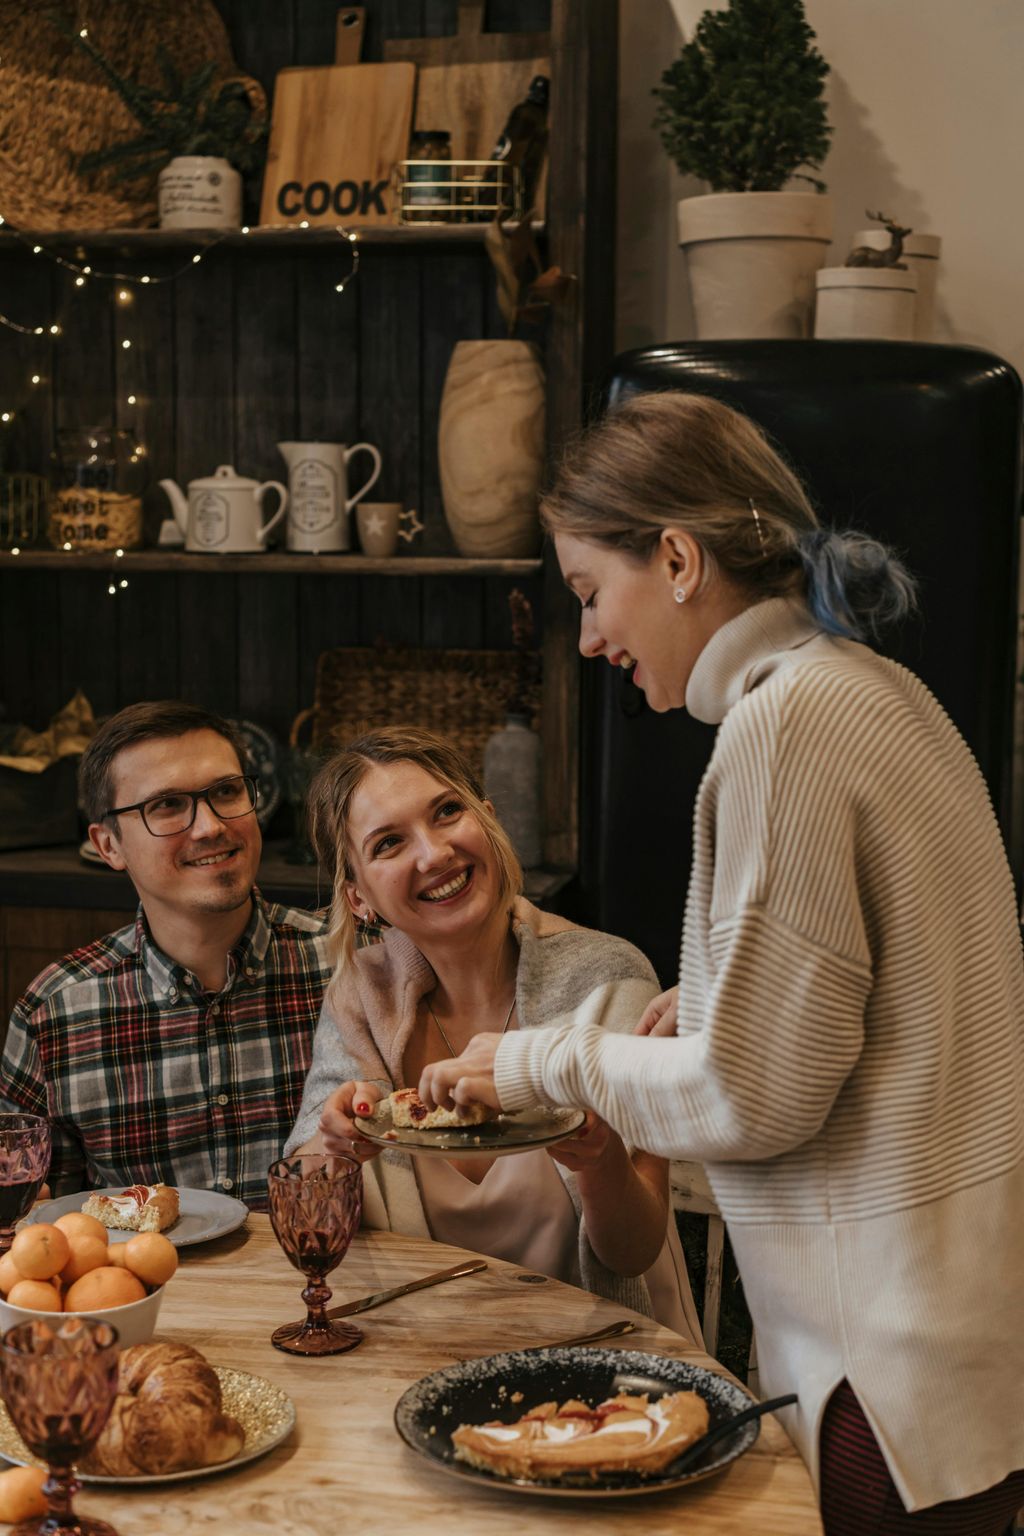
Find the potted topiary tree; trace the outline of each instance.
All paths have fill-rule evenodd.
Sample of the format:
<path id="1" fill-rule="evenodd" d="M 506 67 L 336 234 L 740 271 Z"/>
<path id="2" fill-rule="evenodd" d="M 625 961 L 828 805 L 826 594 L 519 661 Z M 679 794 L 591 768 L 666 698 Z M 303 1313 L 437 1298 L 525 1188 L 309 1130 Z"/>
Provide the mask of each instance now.
<path id="1" fill-rule="evenodd" d="M 710 183 L 710 194 L 682 199 L 679 204 L 679 240 L 686 252 L 698 338 L 800 337 L 810 334 L 816 270 L 823 265 L 832 230 L 830 201 L 824 194 L 824 184 L 807 172 L 821 166 L 831 136 L 823 95 L 828 66 L 817 49 L 800 0 L 730 0 L 727 10 L 703 13 L 693 36 L 654 90 L 660 104 L 655 121 L 666 149 L 680 171 Z M 792 178 L 810 183 L 811 191 L 786 188 Z"/>

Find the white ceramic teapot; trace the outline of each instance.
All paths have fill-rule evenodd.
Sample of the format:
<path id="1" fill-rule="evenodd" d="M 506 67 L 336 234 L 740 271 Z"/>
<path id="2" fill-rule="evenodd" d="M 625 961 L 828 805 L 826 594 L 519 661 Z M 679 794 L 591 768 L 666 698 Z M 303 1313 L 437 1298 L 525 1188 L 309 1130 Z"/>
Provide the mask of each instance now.
<path id="1" fill-rule="evenodd" d="M 260 482 L 237 474 L 231 465 L 220 465 L 212 476 L 189 481 L 187 499 L 175 481 L 166 478 L 158 483 L 169 497 L 175 520 L 185 537 L 185 551 L 207 553 L 248 553 L 264 551 L 267 534 L 284 517 L 288 503 L 288 490 L 278 481 Z M 267 522 L 263 522 L 262 500 L 271 488 L 279 494 L 278 509 Z"/>

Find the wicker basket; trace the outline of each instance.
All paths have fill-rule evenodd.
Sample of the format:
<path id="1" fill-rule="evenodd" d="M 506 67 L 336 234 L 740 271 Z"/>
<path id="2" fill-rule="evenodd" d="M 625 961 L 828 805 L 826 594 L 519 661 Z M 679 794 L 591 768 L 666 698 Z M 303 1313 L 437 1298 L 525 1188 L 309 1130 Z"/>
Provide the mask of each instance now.
<path id="1" fill-rule="evenodd" d="M 480 650 L 338 648 L 321 653 L 317 663 L 315 700 L 314 743 L 319 750 L 343 745 L 366 730 L 389 725 L 415 725 L 437 731 L 464 754 L 476 773 L 482 777 L 484 747 L 490 734 L 503 724 L 507 709 L 523 669 L 527 676 L 526 695 L 534 728 L 539 728 L 541 653 Z"/>
<path id="2" fill-rule="evenodd" d="M 0 0 L 0 36 L 3 58 L 0 74 L 0 212 L 13 226 L 28 229 L 86 229 L 147 226 L 156 223 L 156 178 L 118 184 L 106 170 L 83 176 L 74 169 L 81 155 L 138 133 L 138 124 L 89 57 L 43 18 L 38 7 L 23 0 Z M 157 48 L 163 46 L 185 77 L 210 59 L 216 62 L 218 79 L 238 76 L 225 26 L 212 0 L 153 0 L 142 6 L 135 0 L 60 0 L 59 8 L 67 25 L 87 29 L 91 40 L 121 75 L 154 85 L 162 83 L 157 61 Z M 244 80 L 255 110 L 266 110 L 265 95 L 257 81 Z"/>

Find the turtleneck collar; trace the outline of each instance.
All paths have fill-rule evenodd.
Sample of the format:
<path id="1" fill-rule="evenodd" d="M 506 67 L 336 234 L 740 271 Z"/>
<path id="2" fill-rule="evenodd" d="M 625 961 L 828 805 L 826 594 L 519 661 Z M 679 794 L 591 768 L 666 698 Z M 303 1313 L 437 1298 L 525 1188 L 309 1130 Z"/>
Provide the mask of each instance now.
<path id="1" fill-rule="evenodd" d="M 776 597 L 768 599 L 745 610 L 716 631 L 699 656 L 687 685 L 685 704 L 687 712 L 704 723 L 719 724 L 737 701 L 773 670 L 772 660 L 781 653 L 792 651 L 819 637 L 827 638 L 800 599 Z"/>

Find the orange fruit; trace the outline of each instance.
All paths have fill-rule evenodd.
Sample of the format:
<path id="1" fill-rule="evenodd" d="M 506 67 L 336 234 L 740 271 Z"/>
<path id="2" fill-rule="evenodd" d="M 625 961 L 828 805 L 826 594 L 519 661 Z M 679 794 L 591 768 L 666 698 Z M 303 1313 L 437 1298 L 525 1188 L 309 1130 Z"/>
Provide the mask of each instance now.
<path id="1" fill-rule="evenodd" d="M 60 1271 L 60 1277 L 65 1285 L 70 1285 L 90 1271 L 108 1264 L 108 1246 L 104 1235 L 103 1239 L 98 1239 L 89 1233 L 72 1231 L 68 1235 L 70 1250 L 70 1258 Z"/>
<path id="2" fill-rule="evenodd" d="M 30 1279 L 45 1280 L 58 1273 L 68 1261 L 70 1254 L 70 1245 L 64 1232 L 52 1225 L 40 1223 L 25 1227 L 15 1235 L 10 1251 L 13 1261 L 23 1276 Z"/>
<path id="3" fill-rule="evenodd" d="M 81 1312 L 90 1313 L 120 1306 L 144 1299 L 147 1293 L 141 1281 L 124 1269 L 109 1265 L 89 1271 L 67 1289 L 64 1299 L 64 1310 L 68 1312 Z"/>
<path id="4" fill-rule="evenodd" d="M 22 1279 L 13 1286 L 7 1297 L 7 1301 L 11 1305 L 34 1311 L 60 1312 L 62 1309 L 60 1291 L 54 1285 L 42 1280 L 30 1279 Z"/>
<path id="5" fill-rule="evenodd" d="M 46 1469 L 35 1467 L 15 1467 L 0 1473 L 0 1522 L 13 1523 L 47 1514 L 47 1501 L 42 1492 L 42 1485 L 48 1475 Z"/>
<path id="6" fill-rule="evenodd" d="M 121 1268 L 127 1268 L 125 1255 L 126 1243 L 122 1242 L 108 1244 L 106 1265 Z"/>
<path id="7" fill-rule="evenodd" d="M 66 1214 L 56 1219 L 53 1224 L 62 1230 L 70 1239 L 74 1234 L 89 1235 L 103 1242 L 107 1242 L 107 1230 L 98 1219 L 78 1210 Z"/>
<path id="8" fill-rule="evenodd" d="M 124 1261 L 127 1269 L 149 1286 L 160 1286 L 167 1282 L 173 1275 L 178 1265 L 178 1254 L 173 1244 L 159 1232 L 138 1233 L 124 1245 L 125 1252 Z"/>
<path id="9" fill-rule="evenodd" d="M 9 1251 L 0 1258 L 0 1289 L 5 1295 L 20 1280 L 25 1278 L 17 1268 Z"/>

